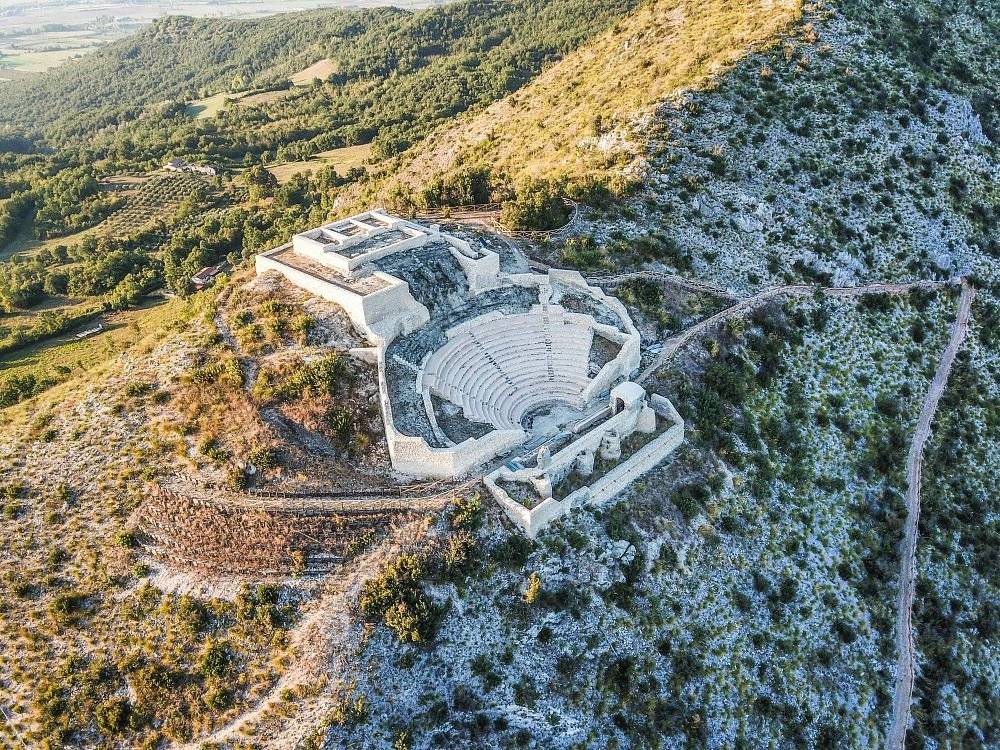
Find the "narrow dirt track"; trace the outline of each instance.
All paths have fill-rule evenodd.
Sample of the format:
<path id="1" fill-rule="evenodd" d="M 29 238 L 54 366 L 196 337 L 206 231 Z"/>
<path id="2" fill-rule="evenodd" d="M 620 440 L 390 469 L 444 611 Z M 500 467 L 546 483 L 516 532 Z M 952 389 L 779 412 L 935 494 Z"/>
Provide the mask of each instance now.
<path id="1" fill-rule="evenodd" d="M 663 341 L 663 349 L 650 365 L 638 375 L 637 382 L 641 383 L 649 379 L 687 342 L 707 329 L 733 317 L 745 315 L 769 301 L 779 297 L 798 297 L 811 295 L 819 292 L 826 296 L 839 297 L 853 297 L 868 294 L 904 294 L 914 289 L 935 289 L 950 285 L 954 282 L 919 281 L 910 283 L 877 283 L 854 287 L 835 287 L 825 288 L 806 285 L 791 285 L 768 288 L 750 297 L 745 298 L 682 332 Z"/>
<path id="2" fill-rule="evenodd" d="M 967 332 L 974 292 L 970 284 L 964 282 L 950 340 L 925 398 L 907 460 L 907 517 L 900 549 L 901 565 L 896 635 L 898 653 L 891 723 L 886 740 L 887 750 L 903 750 L 909 721 L 914 678 L 915 648 L 911 618 L 916 576 L 916 548 L 920 511 L 921 472 L 924 448 L 929 437 L 934 416 L 948 379 L 954 360 Z"/>
<path id="3" fill-rule="evenodd" d="M 189 743 L 176 745 L 184 750 L 196 750 L 255 737 L 254 747 L 282 750 L 301 746 L 306 736 L 323 725 L 334 705 L 341 678 L 349 673 L 350 666 L 364 642 L 364 625 L 352 611 L 365 582 L 374 576 L 398 554 L 418 547 L 424 534 L 425 522 L 418 520 L 396 529 L 390 539 L 362 555 L 346 568 L 340 577 L 331 577 L 323 593 L 310 605 L 302 620 L 289 635 L 296 656 L 293 662 L 277 681 L 255 704 L 214 731 Z M 293 718 L 283 715 L 284 692 L 302 686 L 319 687 L 318 694 L 307 697 L 297 704 L 297 712 Z M 257 722 L 265 725 L 255 729 Z"/>
<path id="4" fill-rule="evenodd" d="M 470 225 L 485 228 L 501 235 L 518 239 L 535 240 L 554 237 L 571 229 L 575 224 L 579 216 L 579 204 L 573 201 L 563 200 L 572 211 L 568 220 L 563 226 L 550 230 L 524 231 L 505 229 L 500 222 L 502 204 L 497 203 L 461 206 L 425 210 L 415 213 L 415 221 L 438 222 Z"/>

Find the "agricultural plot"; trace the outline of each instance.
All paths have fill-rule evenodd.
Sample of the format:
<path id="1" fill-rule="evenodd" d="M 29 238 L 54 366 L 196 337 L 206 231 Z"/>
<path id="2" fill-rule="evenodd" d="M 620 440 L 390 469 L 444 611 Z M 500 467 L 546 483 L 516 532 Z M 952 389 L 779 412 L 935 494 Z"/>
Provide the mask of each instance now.
<path id="1" fill-rule="evenodd" d="M 0 55 L 0 83 L 5 82 L 19 80 L 29 78 L 34 74 L 20 69 L 14 68 L 2 67 L 10 63 L 10 58 Z"/>
<path id="2" fill-rule="evenodd" d="M 71 246 L 81 241 L 87 237 L 99 234 L 101 224 L 75 233 L 49 239 L 41 240 L 34 238 L 31 226 L 26 227 L 17 237 L 5 246 L 0 247 L 0 262 L 16 257 L 22 258 L 31 256 L 45 250 L 50 250 L 59 246 Z"/>
<path id="3" fill-rule="evenodd" d="M 335 63 L 328 59 L 323 59 L 292 75 L 291 80 L 294 85 L 306 85 L 310 84 L 316 79 L 324 80 L 337 70 Z"/>
<path id="4" fill-rule="evenodd" d="M 35 305 L 30 310 L 21 310 L 14 314 L 0 316 L 0 347 L 1 349 L 12 332 L 20 328 L 29 328 L 36 324 L 45 314 L 63 313 L 70 315 L 78 315 L 93 306 L 93 301 L 82 298 L 47 296 L 40 303 Z"/>
<path id="5" fill-rule="evenodd" d="M 191 101 L 185 108 L 186 114 L 197 119 L 207 119 L 215 117 L 229 102 L 240 100 L 243 95 L 242 93 L 220 93 L 211 96 L 196 100 Z"/>
<path id="6" fill-rule="evenodd" d="M 371 144 L 356 145 L 318 153 L 315 158 L 306 161 L 296 162 L 289 162 L 270 166 L 268 169 L 282 185 L 297 174 L 314 172 L 324 167 L 332 167 L 341 175 L 346 174 L 350 169 L 363 166 L 370 156 L 371 152 Z"/>
<path id="7" fill-rule="evenodd" d="M 293 89 L 279 89 L 254 93 L 246 92 L 224 92 L 188 102 L 186 113 L 196 119 L 207 119 L 215 117 L 229 103 L 253 106 L 267 104 L 285 98 L 293 93 Z M 332 61 L 324 59 L 292 75 L 290 79 L 293 86 L 309 85 L 316 79 L 324 80 L 337 68 Z"/>
<path id="8" fill-rule="evenodd" d="M 21 34 L 6 34 L 0 49 L 0 77 L 13 80 L 19 75 L 40 73 L 64 63 L 74 58 L 93 52 L 111 40 L 125 36 L 122 30 L 108 30 L 92 31 L 84 29 L 70 30 L 56 30 L 48 29 L 42 31 L 28 30 Z"/>
<path id="9" fill-rule="evenodd" d="M 158 219 L 167 219 L 178 210 L 185 201 L 196 200 L 210 191 L 211 187 L 207 180 L 195 175 L 184 173 L 161 173 L 154 175 L 137 190 L 133 196 L 129 198 L 125 207 L 114 214 L 101 225 L 102 232 L 110 236 L 127 236 L 147 226 Z"/>
<path id="10" fill-rule="evenodd" d="M 240 98 L 237 102 L 239 106 L 245 106 L 249 105 L 253 106 L 267 104 L 287 97 L 294 93 L 294 89 L 280 89 L 276 90 L 266 91 L 254 94 L 249 94 Z"/>

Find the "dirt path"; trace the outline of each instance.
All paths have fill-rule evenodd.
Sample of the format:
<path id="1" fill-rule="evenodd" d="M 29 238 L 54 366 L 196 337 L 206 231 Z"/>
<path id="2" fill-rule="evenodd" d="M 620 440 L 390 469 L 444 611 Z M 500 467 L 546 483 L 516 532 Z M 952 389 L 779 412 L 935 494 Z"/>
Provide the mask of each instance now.
<path id="1" fill-rule="evenodd" d="M 866 294 L 904 294 L 914 289 L 935 289 L 950 285 L 952 282 L 919 281 L 908 283 L 877 283 L 854 287 L 837 287 L 825 288 L 808 285 L 791 285 L 769 288 L 744 299 L 674 336 L 668 338 L 663 341 L 663 348 L 657 356 L 637 378 L 637 382 L 642 383 L 651 377 L 687 342 L 707 329 L 734 317 L 745 315 L 773 299 L 781 297 L 806 296 L 818 293 L 833 297 L 854 297 Z"/>
<path id="2" fill-rule="evenodd" d="M 916 575 L 916 547 L 920 510 L 921 471 L 924 447 L 930 435 L 932 422 L 940 399 L 946 385 L 954 360 L 967 332 L 975 289 L 964 281 L 962 291 L 950 339 L 924 401 L 907 459 L 907 516 L 900 551 L 901 562 L 900 587 L 897 614 L 896 640 L 898 653 L 891 723 L 886 742 L 887 750 L 903 750 L 910 717 L 911 698 L 914 680 L 915 648 L 911 618 Z"/>
<path id="3" fill-rule="evenodd" d="M 424 222 L 437 222 L 468 225 L 484 228 L 499 234 L 518 239 L 535 240 L 554 237 L 567 232 L 575 225 L 580 213 L 578 203 L 564 199 L 565 204 L 571 211 L 569 218 L 563 226 L 550 230 L 522 231 L 505 229 L 500 222 L 502 204 L 498 203 L 481 204 L 427 209 L 416 213 L 414 220 Z"/>
<path id="4" fill-rule="evenodd" d="M 725 289 L 700 280 L 662 272 L 650 271 L 635 271 L 603 276 L 587 276 L 588 282 L 600 286 L 614 286 L 633 279 L 644 279 L 652 281 L 661 281 L 693 292 L 704 293 L 734 301 L 737 297 Z"/>
<path id="5" fill-rule="evenodd" d="M 252 736 L 255 747 L 279 750 L 300 746 L 303 739 L 311 732 L 321 728 L 334 705 L 342 677 L 349 674 L 349 668 L 364 643 L 364 624 L 353 614 L 354 605 L 364 584 L 400 553 L 419 547 L 428 530 L 426 518 L 398 527 L 391 537 L 351 563 L 340 578 L 331 578 L 324 593 L 317 599 L 291 634 L 291 641 L 297 657 L 272 688 L 255 704 L 212 733 L 180 747 L 189 750 L 226 743 Z M 317 692 L 300 700 L 293 714 L 288 714 L 284 693 L 302 686 L 320 688 Z"/>
<path id="6" fill-rule="evenodd" d="M 244 356 L 236 339 L 223 317 L 222 312 L 217 312 L 214 318 L 216 328 L 224 342 L 233 352 L 236 356 L 244 377 L 244 388 L 248 393 L 252 390 L 257 376 L 258 366 L 255 360 Z"/>

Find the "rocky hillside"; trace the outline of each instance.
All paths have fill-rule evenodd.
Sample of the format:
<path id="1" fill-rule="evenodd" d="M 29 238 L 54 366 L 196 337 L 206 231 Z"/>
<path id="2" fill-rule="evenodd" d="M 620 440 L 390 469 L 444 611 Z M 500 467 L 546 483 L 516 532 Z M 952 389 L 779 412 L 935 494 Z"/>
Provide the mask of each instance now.
<path id="1" fill-rule="evenodd" d="M 407 22 L 421 54 L 356 59 L 357 69 L 406 70 L 407 87 L 436 82 L 425 122 L 408 119 L 411 100 L 375 111 L 401 77 L 325 84 L 258 107 L 196 121 L 179 114 L 102 134 L 94 147 L 121 167 L 184 142 L 202 159 L 224 151 L 234 161 L 300 145 L 305 157 L 377 114 L 387 148 L 366 175 L 224 185 L 233 200 L 146 239 L 140 255 L 151 280 L 174 279 L 181 296 L 194 269 L 229 256 L 236 276 L 214 291 L 164 304 L 155 330 L 118 321 L 82 355 L 57 359 L 59 376 L 0 413 L 0 676 L 0 747 L 429 750 L 433 748 L 866 748 L 883 746 L 894 717 L 900 553 L 907 515 L 907 452 L 957 312 L 959 274 L 975 287 L 972 321 L 948 381 L 924 456 L 913 621 L 916 673 L 907 748 L 1000 748 L 1000 681 L 997 468 L 1000 464 L 1000 122 L 996 2 L 912 0 L 807 3 L 653 0 L 638 4 L 524 2 L 502 6 L 566 30 L 559 46 L 538 45 L 529 28 L 513 47 L 481 26 L 472 50 L 444 8 Z M 211 576 L 166 562 L 135 523 L 145 484 L 188 473 L 206 494 L 220 488 L 261 530 L 247 491 L 375 490 L 392 486 L 370 365 L 347 355 L 359 340 L 335 309 L 267 277 L 250 283 L 249 255 L 356 204 L 556 200 L 567 192 L 584 199 L 569 230 L 539 241 L 517 240 L 531 256 L 603 278 L 639 321 L 650 366 L 646 387 L 674 401 L 687 423 L 684 447 L 611 504 L 576 510 L 531 542 L 516 532 L 477 486 L 457 487 L 447 510 L 392 524 L 349 545 L 354 562 L 325 577 L 293 560 L 290 575 Z M 103 261 L 132 257 L 94 243 L 87 255 L 44 248 L 13 279 L 48 304 L 66 297 L 44 267 L 93 270 L 103 294 L 117 283 Z M 38 153 L 0 158 L 6 196 L 60 173 L 59 154 Z M 607 27 L 588 40 L 580 19 L 602 7 Z M 95 122 L 67 118 L 64 133 L 91 133 Z M 658 360 L 649 350 L 671 340 L 678 349 Z M 461 3 L 475 17 L 494 3 Z M 938 282 L 890 288 L 890 280 Z"/>

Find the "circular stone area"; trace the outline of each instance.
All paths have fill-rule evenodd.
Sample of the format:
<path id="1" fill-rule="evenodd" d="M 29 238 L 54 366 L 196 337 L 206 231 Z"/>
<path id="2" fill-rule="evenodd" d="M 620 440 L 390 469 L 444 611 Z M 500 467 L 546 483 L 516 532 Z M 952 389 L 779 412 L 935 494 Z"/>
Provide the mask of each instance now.
<path id="1" fill-rule="evenodd" d="M 431 393 L 460 407 L 466 419 L 491 425 L 498 430 L 521 429 L 526 416 L 535 417 L 546 405 L 555 404 L 581 411 L 586 405 L 582 394 L 590 381 L 590 355 L 594 332 L 583 315 L 564 316 L 562 308 L 550 307 L 536 312 L 474 320 L 452 331 L 447 342 L 430 356 L 425 365 L 423 381 Z"/>

